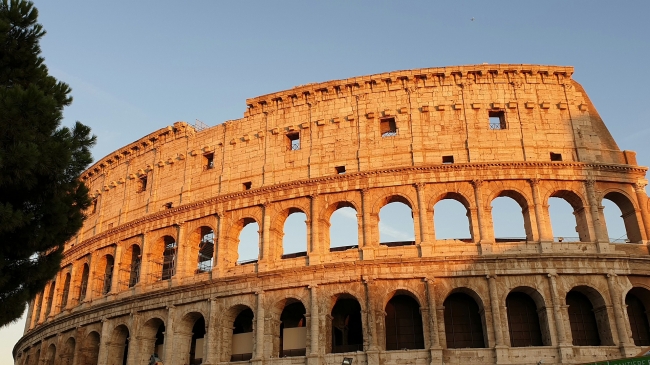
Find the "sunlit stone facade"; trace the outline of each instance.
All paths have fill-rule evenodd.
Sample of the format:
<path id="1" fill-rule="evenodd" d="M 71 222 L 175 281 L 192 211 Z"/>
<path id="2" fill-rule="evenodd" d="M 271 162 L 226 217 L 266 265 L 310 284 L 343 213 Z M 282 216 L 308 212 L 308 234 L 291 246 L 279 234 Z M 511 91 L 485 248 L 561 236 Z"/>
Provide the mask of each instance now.
<path id="1" fill-rule="evenodd" d="M 181 122 L 154 132 L 99 160 L 82 175 L 95 200 L 82 230 L 66 246 L 60 273 L 30 305 L 25 335 L 14 347 L 15 364 L 48 364 L 146 365 L 154 351 L 167 364 L 214 364 L 249 362 L 256 364 L 338 364 L 350 357 L 355 365 L 430 364 L 544 364 L 575 363 L 633 355 L 649 344 L 650 270 L 647 243 L 650 236 L 649 202 L 645 190 L 647 169 L 636 165 L 635 153 L 619 149 L 581 86 L 572 79 L 572 67 L 525 65 L 478 65 L 401 71 L 307 85 L 247 100 L 245 117 L 202 130 Z M 465 207 L 471 237 L 457 240 L 436 238 L 434 205 L 442 199 L 455 199 Z M 410 207 L 416 240 L 405 242 L 380 242 L 379 211 L 393 201 Z M 495 237 L 490 202 L 505 195 L 520 204 L 527 237 L 506 240 Z M 554 240 L 548 207 L 550 197 L 564 198 L 574 209 L 577 240 Z M 330 240 L 330 216 L 343 206 L 355 209 L 358 226 L 358 245 L 340 247 Z M 284 223 L 289 215 L 300 212 L 307 216 L 306 252 L 285 253 L 283 249 Z M 610 243 L 602 210 L 602 199 L 611 200 L 621 209 L 629 243 Z M 259 225 L 258 260 L 243 262 L 237 257 L 241 231 L 249 224 Z"/>

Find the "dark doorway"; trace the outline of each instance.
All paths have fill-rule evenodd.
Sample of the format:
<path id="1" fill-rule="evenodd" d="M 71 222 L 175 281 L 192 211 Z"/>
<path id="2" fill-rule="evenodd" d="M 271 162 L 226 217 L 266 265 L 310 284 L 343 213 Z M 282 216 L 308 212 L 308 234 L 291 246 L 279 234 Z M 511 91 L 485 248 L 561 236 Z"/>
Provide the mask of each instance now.
<path id="1" fill-rule="evenodd" d="M 363 351 L 363 337 L 361 311 L 361 307 L 357 300 L 348 298 L 338 299 L 332 310 L 332 353 L 337 353 Z"/>
<path id="2" fill-rule="evenodd" d="M 305 315 L 306 311 L 304 305 L 300 302 L 294 302 L 294 303 L 287 305 L 282 312 L 280 319 L 280 348 L 279 357 L 302 356 L 306 356 L 306 319 Z"/>
<path id="3" fill-rule="evenodd" d="M 463 293 L 453 293 L 444 302 L 444 317 L 447 348 L 484 348 L 485 344 L 482 323 L 479 306 L 471 296 Z"/>
<path id="4" fill-rule="evenodd" d="M 509 330 L 510 338 L 512 347 L 542 346 L 543 344 L 538 314 L 537 313 L 537 307 L 533 299 L 525 293 L 517 292 L 512 292 L 507 296 L 506 301 Z"/>
<path id="5" fill-rule="evenodd" d="M 386 304 L 386 350 L 419 349 L 424 349 L 424 343 L 422 321 L 419 305 L 414 299 L 407 295 L 396 295 Z"/>
<path id="6" fill-rule="evenodd" d="M 626 296 L 625 301 L 633 339 L 636 346 L 650 346 L 650 327 L 646 310 L 646 308 L 640 298 L 632 293 L 630 293 Z"/>
<path id="7" fill-rule="evenodd" d="M 569 307 L 568 310 L 573 341 L 573 346 L 600 346 L 601 344 L 598 328 L 591 301 L 582 293 L 572 291 L 567 294 L 566 302 Z"/>

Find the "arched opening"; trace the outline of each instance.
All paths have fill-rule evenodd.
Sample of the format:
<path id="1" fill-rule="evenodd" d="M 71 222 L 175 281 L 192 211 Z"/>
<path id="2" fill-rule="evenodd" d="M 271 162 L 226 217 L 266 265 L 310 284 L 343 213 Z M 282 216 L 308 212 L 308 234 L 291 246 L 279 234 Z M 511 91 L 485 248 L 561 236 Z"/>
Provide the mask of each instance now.
<path id="1" fill-rule="evenodd" d="M 503 190 L 492 202 L 492 217 L 494 232 L 495 242 L 512 242 L 531 241 L 533 240 L 527 201 L 520 193 L 510 190 Z"/>
<path id="2" fill-rule="evenodd" d="M 306 352 L 306 342 L 307 332 L 305 315 L 306 311 L 304 305 L 298 301 L 285 306 L 280 317 L 280 347 L 279 357 L 305 356 Z"/>
<path id="3" fill-rule="evenodd" d="M 437 240 L 450 239 L 454 239 L 466 242 L 473 242 L 470 212 L 468 209 L 469 204 L 461 195 L 454 193 L 446 193 L 434 206 L 434 217 L 435 237 Z"/>
<path id="4" fill-rule="evenodd" d="M 552 193 L 548 201 L 549 206 L 548 212 L 555 242 L 586 242 L 590 241 L 588 223 L 588 213 L 585 209 L 581 198 L 573 192 L 565 190 L 562 190 Z"/>
<path id="5" fill-rule="evenodd" d="M 338 298 L 331 312 L 331 349 L 330 353 L 338 353 L 363 351 L 363 335 L 361 307 L 359 303 L 355 298 L 348 296 L 344 296 Z"/>
<path id="6" fill-rule="evenodd" d="M 69 295 L 70 287 L 70 283 L 71 277 L 70 273 L 67 273 L 64 280 L 64 285 L 61 298 L 61 309 L 65 309 L 67 306 Z"/>
<path id="7" fill-rule="evenodd" d="M 253 332 L 253 325 L 254 313 L 250 308 L 246 307 L 241 310 L 232 323 L 232 329 L 233 327 L 232 335 L 231 356 L 230 361 L 247 361 L 252 359 L 254 343 Z"/>
<path id="8" fill-rule="evenodd" d="M 129 344 L 129 332 L 128 328 L 124 325 L 119 325 L 113 330 L 108 349 L 108 357 L 112 362 L 109 364 L 114 365 L 126 365 L 127 360 L 128 356 Z"/>
<path id="9" fill-rule="evenodd" d="M 283 252 L 282 259 L 297 257 L 306 256 L 307 250 L 307 217 L 305 213 L 295 208 L 294 209 L 290 209 L 289 214 L 284 223 L 283 230 Z"/>
<path id="10" fill-rule="evenodd" d="M 481 311 L 478 304 L 470 295 L 461 292 L 457 292 L 448 296 L 443 304 L 444 308 L 444 319 L 447 348 L 482 348 L 487 347 L 485 341 L 483 327 L 483 320 L 481 316 Z"/>
<path id="11" fill-rule="evenodd" d="M 86 297 L 88 284 L 89 276 L 89 268 L 88 264 L 84 264 L 81 277 L 79 291 L 79 300 L 77 301 L 82 302 Z"/>
<path id="12" fill-rule="evenodd" d="M 574 346 L 600 346 L 613 345 L 613 340 L 611 335 L 605 302 L 597 291 L 592 288 L 581 286 L 573 289 L 566 295 L 566 301 Z"/>
<path id="13" fill-rule="evenodd" d="M 604 197 L 602 204 L 604 208 L 603 213 L 606 222 L 606 226 L 610 242 L 617 243 L 623 243 L 627 242 L 636 243 L 642 241 L 642 237 L 636 213 L 636 209 L 630 200 L 624 194 L 617 192 L 609 192 Z M 620 215 L 620 217 L 615 217 Z"/>
<path id="14" fill-rule="evenodd" d="M 45 317 L 46 319 L 49 315 L 51 311 L 52 305 L 54 299 L 54 295 L 56 282 L 53 281 L 50 286 L 49 288 L 47 300 L 47 304 L 45 313 Z"/>
<path id="15" fill-rule="evenodd" d="M 409 295 L 399 294 L 392 297 L 386 305 L 385 310 L 386 314 L 385 321 L 385 330 L 386 350 L 424 349 L 424 341 L 422 319 L 418 302 Z"/>
<path id="16" fill-rule="evenodd" d="M 214 231 L 209 227 L 204 227 L 199 228 L 200 238 L 198 245 L 197 273 L 208 272 L 212 271 L 214 260 Z"/>
<path id="17" fill-rule="evenodd" d="M 128 265 L 128 287 L 130 288 L 134 286 L 138 283 L 140 278 L 141 260 L 141 248 L 137 245 L 132 245 L 130 248 L 130 253 L 129 255 L 130 261 Z"/>
<path id="18" fill-rule="evenodd" d="M 60 364 L 63 365 L 72 365 L 74 361 L 75 347 L 76 343 L 74 338 L 73 337 L 69 337 L 64 344 L 63 349 L 61 356 L 60 355 L 61 360 Z"/>
<path id="19" fill-rule="evenodd" d="M 164 361 L 165 325 L 161 319 L 157 318 L 150 319 L 143 325 L 140 336 L 137 336 L 140 342 L 139 355 L 138 353 L 139 359 L 135 364 L 147 364 L 153 354 L 154 355 Z"/>
<path id="20" fill-rule="evenodd" d="M 414 223 L 412 210 L 408 201 L 402 197 L 395 196 L 387 199 L 387 204 L 380 209 L 379 216 L 379 228 L 380 244 L 385 245 L 390 247 L 394 246 L 415 245 Z"/>
<path id="21" fill-rule="evenodd" d="M 237 265 L 240 265 L 257 262 L 259 258 L 261 234 L 258 222 L 251 218 L 245 218 L 242 222 L 242 228 L 239 234 L 238 255 Z"/>
<path id="22" fill-rule="evenodd" d="M 54 344 L 50 344 L 47 349 L 45 361 L 44 360 L 45 365 L 53 365 L 55 364 L 56 352 L 56 348 Z"/>
<path id="23" fill-rule="evenodd" d="M 167 280 L 172 278 L 175 274 L 176 268 L 177 248 L 177 244 L 174 238 L 170 236 L 164 236 L 163 240 L 164 248 L 162 262 L 161 280 Z"/>
<path id="24" fill-rule="evenodd" d="M 113 274 L 114 268 L 114 259 L 112 255 L 106 255 L 104 259 L 104 271 L 102 281 L 102 295 L 106 295 L 111 291 Z"/>
<path id="25" fill-rule="evenodd" d="M 650 302 L 650 291 L 644 288 L 635 287 L 629 291 L 625 298 L 625 302 L 629 321 L 632 333 L 632 337 L 636 346 L 650 346 L 650 325 L 648 315 L 648 310 Z"/>
<path id="26" fill-rule="evenodd" d="M 44 291 L 39 293 L 38 298 L 37 304 L 35 310 L 35 314 L 34 323 L 35 325 L 39 323 L 40 319 L 41 312 L 45 294 Z"/>
<path id="27" fill-rule="evenodd" d="M 202 364 L 204 356 L 204 340 L 206 332 L 205 329 L 205 321 L 203 316 L 200 316 L 195 322 L 192 328 L 192 335 L 189 354 L 189 365 L 198 365 Z"/>
<path id="28" fill-rule="evenodd" d="M 98 333 L 92 330 L 85 338 L 82 344 L 80 360 L 82 364 L 97 364 L 99 352 L 100 341 L 100 337 Z"/>
<path id="29" fill-rule="evenodd" d="M 540 346 L 545 345 L 543 344 L 537 305 L 531 297 L 522 292 L 511 292 L 506 299 L 507 314 L 511 347 L 519 347 Z"/>
<path id="30" fill-rule="evenodd" d="M 338 204 L 337 208 L 330 217 L 329 237 L 330 239 L 330 251 L 341 251 L 346 249 L 358 247 L 358 232 L 359 228 L 357 215 L 357 211 L 348 203 L 343 202 Z"/>

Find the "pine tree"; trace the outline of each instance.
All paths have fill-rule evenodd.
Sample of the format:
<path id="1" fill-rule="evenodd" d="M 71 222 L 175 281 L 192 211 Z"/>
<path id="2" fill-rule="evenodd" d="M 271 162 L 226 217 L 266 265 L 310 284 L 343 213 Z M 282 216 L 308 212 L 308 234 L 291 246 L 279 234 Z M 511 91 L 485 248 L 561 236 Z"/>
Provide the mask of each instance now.
<path id="1" fill-rule="evenodd" d="M 74 236 L 81 227 L 84 219 L 84 211 L 90 204 L 87 187 L 77 178 L 92 161 L 90 149 L 96 142 L 88 127 L 78 122 L 73 128 L 60 127 L 63 108 L 72 102 L 69 86 L 49 75 L 40 52 L 39 40 L 46 34 L 41 25 L 37 23 L 38 11 L 31 2 L 20 0 L 0 0 L 0 327 L 19 318 L 24 311 L 26 303 L 32 299 L 58 271 L 65 242 Z"/>

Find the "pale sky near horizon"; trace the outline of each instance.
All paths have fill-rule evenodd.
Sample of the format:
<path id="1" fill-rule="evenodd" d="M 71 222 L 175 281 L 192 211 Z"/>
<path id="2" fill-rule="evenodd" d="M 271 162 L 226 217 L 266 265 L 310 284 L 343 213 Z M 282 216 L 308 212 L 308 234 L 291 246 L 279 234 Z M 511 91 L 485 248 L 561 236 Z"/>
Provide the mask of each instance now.
<path id="1" fill-rule="evenodd" d="M 435 3 L 424 1 L 345 1 L 309 2 L 289 1 L 185 2 L 173 1 L 105 2 L 36 0 L 40 21 L 47 33 L 41 43 L 43 56 L 52 74 L 72 87 L 73 104 L 65 110 L 65 126 L 77 120 L 90 126 L 99 139 L 93 153 L 97 159 L 155 130 L 182 120 L 192 123 L 196 118 L 211 126 L 244 116 L 245 99 L 309 83 L 412 68 L 468 64 L 495 63 L 570 65 L 575 67 L 573 78 L 582 84 L 621 149 L 636 151 L 639 165 L 650 166 L 650 124 L 646 109 L 650 102 L 650 21 L 650 2 L 561 1 L 537 2 L 494 1 L 452 1 Z M 22 333 L 23 325 L 19 323 L 0 329 L 0 365 L 13 363 L 11 349 Z M 620 229 L 608 225 L 611 237 L 620 236 Z M 391 232 L 396 237 L 407 237 L 402 229 Z"/>

